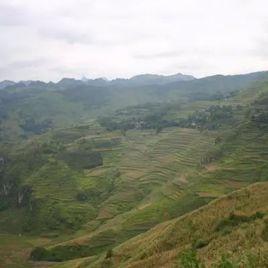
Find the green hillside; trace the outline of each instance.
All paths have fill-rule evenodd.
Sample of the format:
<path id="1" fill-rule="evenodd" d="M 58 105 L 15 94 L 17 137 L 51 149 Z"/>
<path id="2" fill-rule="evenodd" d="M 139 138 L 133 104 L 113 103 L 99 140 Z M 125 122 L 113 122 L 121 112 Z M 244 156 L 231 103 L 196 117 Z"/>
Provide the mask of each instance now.
<path id="1" fill-rule="evenodd" d="M 130 106 L 143 105 L 149 103 L 169 103 L 182 104 L 200 100 L 218 100 L 228 98 L 240 90 L 250 87 L 255 83 L 268 79 L 268 72 L 259 72 L 245 75 L 223 76 L 213 76 L 200 79 L 196 79 L 185 81 L 174 81 L 168 76 L 157 80 L 137 79 L 118 79 L 108 82 L 96 80 L 91 80 L 87 82 L 73 79 L 63 79 L 57 83 L 46 83 L 38 81 L 29 81 L 26 83 L 13 83 L 6 87 L 0 89 L 0 139 L 4 142 L 8 141 L 15 142 L 19 139 L 24 139 L 33 135 L 45 133 L 50 129 L 54 129 L 60 127 L 68 127 L 75 125 L 83 124 L 99 116 L 104 116 L 121 108 L 125 108 Z M 165 78 L 166 83 L 161 82 Z"/>
<path id="2" fill-rule="evenodd" d="M 267 250 L 266 239 L 262 240 L 262 231 L 266 223 L 267 204 L 266 200 L 268 172 L 268 118 L 268 82 L 264 81 L 268 73 L 257 73 L 243 76 L 219 76 L 136 88 L 111 85 L 100 88 L 78 84 L 74 81 L 64 81 L 59 84 L 41 84 L 38 88 L 11 86 L 0 91 L 5 107 L 1 123 L 3 139 L 0 144 L 0 238 L 0 262 L 6 267 L 196 267 L 198 266 L 180 266 L 182 262 L 197 259 L 208 267 L 224 262 L 242 263 L 242 257 L 249 263 L 252 254 L 252 261 L 263 267 Z M 228 242 L 237 239 L 241 251 L 234 251 L 237 244 Z M 257 182 L 264 182 L 251 186 L 247 186 Z M 247 190 L 237 191 L 245 186 Z M 260 246 L 260 254 L 255 253 Z M 233 250 L 235 255 L 230 259 Z"/>
<path id="3" fill-rule="evenodd" d="M 268 185 L 266 181 L 265 183 L 258 183 L 218 199 L 203 207 L 176 219 L 162 223 L 153 228 L 149 231 L 130 240 L 115 248 L 109 258 L 107 257 L 101 262 L 109 267 L 201 267 L 202 262 L 207 267 L 237 267 L 266 267 L 268 259 L 267 235 L 268 221 L 267 215 L 268 209 L 268 202 L 267 198 L 268 190 Z M 101 267 L 99 262 L 94 262 L 87 267 Z"/>

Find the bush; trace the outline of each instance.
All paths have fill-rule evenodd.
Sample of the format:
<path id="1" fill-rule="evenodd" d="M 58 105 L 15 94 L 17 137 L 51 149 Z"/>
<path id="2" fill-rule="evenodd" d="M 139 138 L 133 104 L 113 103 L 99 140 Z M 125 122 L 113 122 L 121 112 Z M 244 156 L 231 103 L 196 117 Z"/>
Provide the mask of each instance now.
<path id="1" fill-rule="evenodd" d="M 59 262 L 77 257 L 78 256 L 83 256 L 83 250 L 84 250 L 83 246 L 77 245 L 72 245 L 70 246 L 58 246 L 50 250 L 48 250 L 42 247 L 38 247 L 34 249 L 31 253 L 31 259 L 37 261 L 52 261 Z"/>
<path id="2" fill-rule="evenodd" d="M 185 252 L 181 255 L 180 263 L 183 268 L 203 268 L 204 266 L 197 257 L 196 252 L 192 250 L 190 250 Z"/>
<path id="3" fill-rule="evenodd" d="M 257 219 L 263 218 L 264 214 L 261 212 L 257 212 L 254 214 L 250 216 L 242 215 L 238 215 L 232 212 L 233 213 L 230 213 L 229 217 L 224 219 L 219 222 L 215 229 L 215 231 L 219 231 L 227 227 L 234 227 L 240 225 L 240 224 L 253 221 Z"/>
<path id="4" fill-rule="evenodd" d="M 46 258 L 47 254 L 47 250 L 45 248 L 41 247 L 37 247 L 33 249 L 30 255 L 30 258 L 35 261 L 41 260 Z"/>
<path id="5" fill-rule="evenodd" d="M 230 261 L 227 257 L 223 256 L 222 257 L 221 261 L 218 267 L 221 268 L 234 268 L 238 267 L 238 266 Z"/>
<path id="6" fill-rule="evenodd" d="M 103 165 L 103 160 L 100 152 L 89 151 L 85 151 L 81 150 L 82 151 L 66 151 L 62 153 L 59 155 L 59 159 L 63 160 L 64 161 L 71 167 L 77 169 L 88 169 Z"/>
<path id="7" fill-rule="evenodd" d="M 265 221 L 265 226 L 262 232 L 262 239 L 267 242 L 268 242 L 268 220 Z"/>
<path id="8" fill-rule="evenodd" d="M 81 191 L 77 193 L 76 198 L 78 201 L 83 202 L 88 200 L 88 197 L 86 192 L 85 191 Z"/>
<path id="9" fill-rule="evenodd" d="M 3 197 L 0 197 L 0 211 L 2 211 L 6 210 L 9 206 L 8 200 Z"/>
<path id="10" fill-rule="evenodd" d="M 195 112 L 191 115 L 186 118 L 180 120 L 180 126 L 184 127 L 193 128 L 213 130 L 217 129 L 224 125 L 229 124 L 233 121 L 233 110 L 232 106 L 225 106 L 213 105 L 204 110 L 200 110 Z"/>
<path id="11" fill-rule="evenodd" d="M 106 254 L 106 259 L 110 259 L 113 255 L 112 249 L 109 249 Z"/>
<path id="12" fill-rule="evenodd" d="M 195 241 L 192 246 L 194 250 L 195 249 L 199 249 L 204 247 L 208 245 L 210 243 L 208 242 L 210 241 L 206 240 L 199 239 Z"/>

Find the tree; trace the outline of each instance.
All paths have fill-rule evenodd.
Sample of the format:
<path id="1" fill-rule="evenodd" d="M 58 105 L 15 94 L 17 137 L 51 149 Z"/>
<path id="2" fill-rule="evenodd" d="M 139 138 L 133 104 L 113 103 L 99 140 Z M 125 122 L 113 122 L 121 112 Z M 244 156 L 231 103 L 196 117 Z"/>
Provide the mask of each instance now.
<path id="1" fill-rule="evenodd" d="M 113 252 L 112 249 L 109 249 L 106 254 L 106 257 L 104 258 L 109 259 L 113 256 Z"/>
<path id="2" fill-rule="evenodd" d="M 157 125 L 156 128 L 156 134 L 159 134 L 163 129 L 164 128 L 160 125 Z"/>
<path id="3" fill-rule="evenodd" d="M 30 255 L 31 259 L 36 261 L 41 260 L 47 255 L 47 250 L 45 248 L 41 247 L 38 247 L 34 248 Z"/>

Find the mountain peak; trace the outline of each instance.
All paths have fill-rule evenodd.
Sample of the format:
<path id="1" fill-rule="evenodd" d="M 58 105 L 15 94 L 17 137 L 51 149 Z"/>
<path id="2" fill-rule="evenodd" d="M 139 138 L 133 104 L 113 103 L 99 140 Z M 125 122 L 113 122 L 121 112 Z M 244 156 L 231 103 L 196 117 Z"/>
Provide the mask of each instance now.
<path id="1" fill-rule="evenodd" d="M 15 84 L 16 83 L 10 80 L 3 80 L 5 81 L 1 81 L 0 84 L 0 89 L 2 89 L 6 87 L 11 86 Z"/>
<path id="2" fill-rule="evenodd" d="M 195 77 L 190 75 L 185 75 L 181 73 L 176 73 L 178 74 L 168 75 L 149 74 L 142 74 L 134 76 L 128 80 L 133 81 L 134 81 L 139 84 L 143 84 L 147 85 L 154 84 L 164 84 L 173 82 L 184 81 L 189 81 L 195 79 Z"/>

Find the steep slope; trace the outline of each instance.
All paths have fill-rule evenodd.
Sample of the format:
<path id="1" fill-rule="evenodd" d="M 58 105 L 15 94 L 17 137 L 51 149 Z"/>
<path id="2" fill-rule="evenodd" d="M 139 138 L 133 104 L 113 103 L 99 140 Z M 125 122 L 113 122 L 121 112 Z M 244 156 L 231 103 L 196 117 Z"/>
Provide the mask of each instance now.
<path id="1" fill-rule="evenodd" d="M 107 252 L 108 256 L 121 244 L 136 236 L 149 230 L 158 224 L 178 217 L 208 203 L 209 201 L 258 181 L 266 181 L 268 172 L 267 102 L 268 84 L 260 82 L 253 87 L 227 97 L 186 102 L 134 106 L 121 109 L 109 114 L 108 121 L 114 121 L 119 128 L 109 129 L 105 123 L 102 127 L 99 120 L 92 120 L 83 125 L 50 130 L 43 134 L 34 136 L 19 144 L 1 143 L 0 166 L 0 225 L 1 233 L 5 233 L 3 242 L 10 248 L 14 247 L 14 234 L 23 236 L 19 241 L 18 247 L 26 250 L 22 255 L 23 262 L 31 266 L 36 264 L 26 261 L 32 248 L 38 246 L 32 253 L 32 259 L 37 260 L 60 261 L 68 267 L 85 261 L 80 257 L 87 257 L 86 262 L 98 261 Z M 126 127 L 120 128 L 127 121 L 136 123 Z M 0 254 L 9 255 L 0 246 Z M 206 240 L 197 243 L 206 244 Z M 124 266 L 126 260 L 120 260 Z M 9 235 L 11 239 L 9 246 L 8 241 Z"/>
<path id="2" fill-rule="evenodd" d="M 227 255 L 230 261 L 246 265 L 254 265 L 249 267 L 265 267 L 268 260 L 268 239 L 267 235 L 268 227 L 268 220 L 267 216 L 268 210 L 268 182 L 263 183 L 258 183 L 218 199 L 203 207 L 179 218 L 158 225 L 149 231 L 126 242 L 113 250 L 112 256 L 102 261 L 111 267 L 189 267 L 182 265 L 186 252 L 197 251 L 197 259 L 208 267 L 221 262 L 222 256 Z M 194 254 L 189 254 L 188 262 L 194 262 Z M 98 267 L 97 262 L 87 267 Z"/>
<path id="3" fill-rule="evenodd" d="M 254 182 L 267 180 L 268 163 L 267 159 L 268 141 L 266 133 L 267 121 L 263 117 L 268 109 L 264 101 L 268 88 L 264 86 L 252 95 L 250 110 L 239 109 L 235 111 L 235 118 L 230 119 L 217 129 L 211 130 L 205 129 L 201 130 L 190 128 L 167 128 L 156 134 L 149 130 L 132 130 L 120 138 L 120 142 L 109 151 L 108 147 L 103 154 L 103 166 L 87 172 L 89 177 L 82 180 L 84 183 L 91 178 L 98 181 L 112 168 L 117 168 L 112 191 L 102 200 L 98 199 L 98 212 L 95 219 L 83 226 L 83 233 L 63 243 L 57 243 L 43 250 L 42 255 L 38 255 L 37 260 L 64 261 L 81 257 L 98 255 L 110 249 L 130 238 L 153 227 L 157 224 L 166 220 L 174 218 L 203 205 L 213 199 Z M 212 113 L 210 124 L 201 120 L 203 127 L 212 125 L 216 113 Z M 97 189 L 89 185 L 89 189 L 83 191 L 93 194 Z M 234 102 L 236 106 L 238 99 L 237 95 L 230 103 Z M 111 135 L 119 132 L 107 132 Z M 250 115 L 243 115 L 247 110 Z M 222 109 L 212 111 L 219 113 Z M 261 117 L 263 121 L 255 120 Z M 197 120 L 195 124 L 202 124 Z M 206 121 L 209 117 L 206 112 Z"/>

